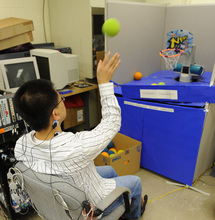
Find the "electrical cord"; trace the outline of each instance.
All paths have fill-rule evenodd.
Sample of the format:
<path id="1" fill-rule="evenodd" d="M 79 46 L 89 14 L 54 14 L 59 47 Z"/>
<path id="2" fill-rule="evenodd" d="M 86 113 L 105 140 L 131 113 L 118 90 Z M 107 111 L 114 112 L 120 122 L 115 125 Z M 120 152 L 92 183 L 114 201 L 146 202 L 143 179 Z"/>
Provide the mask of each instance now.
<path id="1" fill-rule="evenodd" d="M 194 186 L 201 177 L 210 169 L 215 165 L 215 163 L 212 163 L 214 164 L 210 164 L 212 165 L 200 176 L 196 179 L 192 186 Z"/>
<path id="2" fill-rule="evenodd" d="M 34 163 L 33 150 L 35 147 L 40 145 L 44 143 L 47 139 L 49 135 L 52 131 L 57 125 L 58 124 L 53 124 L 52 128 L 44 140 L 40 143 L 32 147 L 30 151 L 30 158 L 32 158 L 30 161 L 26 155 L 27 149 L 27 138 L 25 137 L 23 137 L 22 144 L 22 149 L 23 153 L 18 157 L 25 156 L 26 158 L 26 160 L 30 167 L 23 171 L 23 173 L 30 169 L 33 171 L 33 169 L 32 168 Z M 14 168 L 10 168 L 8 172 L 8 179 L 12 180 L 11 181 L 10 185 L 11 187 L 12 192 L 13 191 L 17 189 L 17 185 L 16 184 L 15 179 L 18 175 L 21 179 L 21 186 L 22 192 L 24 189 L 24 180 L 22 174 L 18 169 Z M 57 196 L 61 198 L 62 204 L 58 202 L 66 211 L 67 215 L 71 218 L 68 207 L 64 200 L 62 196 L 58 193 Z M 51 137 L 49 147 L 50 151 L 51 171 L 50 180 L 49 184 L 52 186 L 53 183 L 51 179 L 52 177 L 52 165 L 51 146 L 51 142 L 52 138 Z M 0 113 L 0 120 L 2 124 L 2 127 L 5 127 L 2 116 Z M 10 197 L 11 207 L 14 207 L 12 197 Z M 35 172 L 33 172 L 33 173 L 37 179 L 38 179 L 42 182 L 47 183 L 38 178 Z M 28 131 L 26 123 L 24 122 L 25 128 L 26 130 L 25 136 Z M 79 201 L 74 198 L 80 205 L 77 209 L 81 207 L 82 207 L 82 205 Z M 26 214 L 28 211 L 28 209 L 26 213 L 21 213 L 21 211 L 18 213 L 22 214 Z M 86 199 L 86 195 L 85 192 L 79 189 L 81 191 L 84 193 Z M 3 135 L 3 140 L 5 143 L 4 133 Z M 24 147 L 24 144 L 24 140 L 26 140 L 26 143 Z M 55 199 L 56 194 L 53 194 L 53 195 Z M 16 128 L 14 123 L 14 125 L 14 131 Z M 18 197 L 20 193 L 16 193 Z M 80 218 L 81 214 L 81 212 L 79 216 L 78 220 Z M 33 204 L 31 204 L 32 206 L 33 208 Z M 63 180 L 62 183 L 64 183 Z M 35 211 L 37 211 L 36 208 Z M 45 5 L 45 0 L 44 3 Z"/>
<path id="3" fill-rule="evenodd" d="M 53 191 L 52 182 L 53 184 L 52 179 L 52 158 L 51 149 L 51 145 L 52 137 L 50 140 L 49 150 L 50 154 L 51 171 L 50 178 L 50 182 L 52 190 L 52 192 L 55 199 L 57 195 L 60 199 L 61 199 L 62 203 L 61 205 L 56 198 L 55 202 L 56 201 L 64 208 L 66 213 L 71 220 L 72 218 L 69 212 L 70 210 L 73 211 L 74 211 L 80 208 L 81 207 L 82 207 L 82 204 L 77 200 L 73 197 L 74 200 L 80 204 L 80 206 L 75 209 L 69 209 L 66 203 L 63 198 L 59 193 L 59 191 L 57 191 L 54 195 Z M 82 211 L 81 211 L 79 216 L 78 219 L 79 220 L 83 210 L 83 208 Z M 81 190 L 84 194 L 85 195 L 85 199 L 86 199 L 86 195 L 84 191 Z M 78 189 L 79 190 L 80 192 L 80 189 Z M 57 213 L 57 210 L 56 211 Z"/>
<path id="4" fill-rule="evenodd" d="M 21 187 L 23 192 L 24 188 L 24 182 L 23 177 L 21 172 L 16 168 L 10 168 L 7 175 L 8 175 L 8 179 L 11 179 L 13 181 L 15 176 L 19 176 L 20 177 L 21 175 L 21 182 L 22 186 Z M 31 167 L 33 165 L 33 161 L 32 148 L 31 151 L 32 164 L 31 165 L 26 155 L 27 145 L 27 138 L 25 138 L 26 140 L 26 145 L 24 150 L 24 146 L 23 141 L 22 144 L 23 154 L 21 154 L 22 157 L 24 155 L 26 158 L 27 163 L 28 161 L 29 167 L 30 168 L 28 168 L 24 171 L 23 172 L 23 173 L 30 169 L 32 170 Z M 10 195 L 11 203 L 11 207 L 14 207 L 14 210 L 19 213 L 24 215 L 27 214 L 28 210 L 27 211 L 26 213 L 22 213 L 22 209 L 19 211 L 15 210 L 15 208 L 12 203 L 12 198 Z M 12 190 L 14 190 L 16 186 L 16 184 L 14 181 L 11 186 L 12 188 Z M 39 144 L 34 146 L 34 147 L 39 145 L 43 143 L 47 138 L 51 131 L 50 131 L 45 140 L 40 143 Z M 12 175 L 11 170 L 13 169 L 14 171 L 14 175 Z M 29 202 L 33 208 L 33 205 L 30 200 Z M 21 202 L 21 198 L 20 196 L 20 200 Z M 22 141 L 24 140 L 24 136 L 23 139 Z M 36 208 L 35 211 L 37 211 Z M 19 196 L 18 193 L 17 195 Z M 26 135 L 25 133 L 24 135 Z"/>
<path id="5" fill-rule="evenodd" d="M 10 192 L 10 204 L 16 213 L 18 213 L 22 215 L 26 215 L 27 214 L 29 210 L 29 206 L 31 203 L 30 198 L 26 191 L 25 192 L 24 186 L 23 177 L 19 170 L 15 168 L 14 169 L 14 174 L 10 173 L 13 168 L 10 168 L 10 172 L 9 170 L 7 177 L 9 181 L 10 180 L 9 184 Z M 17 178 L 18 176 L 22 179 L 20 184 L 20 182 L 18 178 Z M 21 188 L 20 186 L 21 184 Z M 24 211 L 25 209 L 25 213 Z M 18 172 L 20 173 L 17 173 Z"/>
<path id="6" fill-rule="evenodd" d="M 65 211 L 67 210 L 68 212 L 66 212 L 66 213 L 70 219 L 72 219 L 69 213 L 68 208 L 67 204 L 66 203 L 62 197 L 59 193 L 59 191 L 55 192 L 57 193 L 55 195 L 53 191 L 52 180 L 52 162 L 51 147 L 51 142 L 52 138 L 50 139 L 49 150 L 50 156 L 51 170 L 50 179 L 50 183 L 52 191 L 53 196 L 55 200 L 53 201 L 57 201 L 56 197 L 54 196 L 59 196 L 61 200 L 62 204 L 61 203 L 62 207 L 66 210 Z M 55 204 L 55 209 L 57 213 L 58 217 L 59 220 L 59 215 L 57 210 L 56 203 Z"/>
<path id="7" fill-rule="evenodd" d="M 53 190 L 52 192 L 55 199 L 63 208 L 67 207 L 65 210 L 67 215 L 68 215 L 70 219 L 71 217 L 69 213 L 69 210 L 74 211 L 77 209 L 69 209 L 62 197 L 63 196 L 56 195 L 61 198 L 63 205 L 55 198 L 56 196 L 54 190 L 55 190 L 52 185 L 55 183 L 61 183 L 61 181 L 52 181 L 52 161 L 51 146 L 51 142 L 52 140 L 55 136 L 50 139 L 49 148 L 50 160 L 51 168 L 50 181 L 48 182 L 46 182 L 40 179 L 36 174 L 32 168 L 33 167 L 33 150 L 35 147 L 40 145 L 44 143 L 44 141 L 46 141 L 48 136 L 51 132 L 53 129 L 48 133 L 48 134 L 46 138 L 40 143 L 32 147 L 31 150 L 30 157 L 32 158 L 31 161 L 32 163 L 30 163 L 26 154 L 27 148 L 27 139 L 25 136 L 25 148 L 24 146 L 24 142 L 22 143 L 22 146 L 23 152 L 21 156 L 25 156 L 26 158 L 27 163 L 29 164 L 29 168 L 28 168 L 21 173 L 23 173 L 30 169 L 33 173 L 36 178 L 40 181 L 46 184 L 50 184 L 50 185 Z M 77 186 L 77 188 L 73 185 L 71 183 L 71 187 L 75 188 L 84 194 L 86 201 L 86 193 L 82 190 L 80 190 Z M 74 200 L 80 204 L 80 206 L 76 208 L 78 209 L 83 206 L 82 205 L 79 201 L 74 198 L 73 198 Z M 78 216 L 78 220 L 79 220 L 81 216 L 82 212 L 81 210 L 79 217 Z M 38 211 L 34 208 L 36 212 Z M 24 138 L 23 138 L 22 142 L 23 141 L 24 141 Z M 63 180 L 62 183 L 65 183 Z M 33 208 L 33 205 L 32 206 Z"/>
<path id="8" fill-rule="evenodd" d="M 78 219 L 80 219 L 82 212 L 85 207 L 83 207 L 83 203 L 81 204 L 77 199 L 73 198 L 76 202 L 80 204 L 80 206 L 75 209 L 69 209 L 63 198 L 56 189 L 53 188 L 54 181 L 53 183 L 52 178 L 52 173 L 53 169 L 52 164 L 52 158 L 51 145 L 52 139 L 58 135 L 59 133 L 54 134 L 54 136 L 50 139 L 49 146 L 49 150 L 50 164 L 51 168 L 50 181 L 48 182 L 46 182 L 42 180 L 39 178 L 38 177 L 32 168 L 33 168 L 34 164 L 34 160 L 33 153 L 34 148 L 38 146 L 43 144 L 47 139 L 50 134 L 53 130 L 58 124 L 58 120 L 56 123 L 56 120 L 53 124 L 52 128 L 48 134 L 47 135 L 45 139 L 38 144 L 34 145 L 30 150 L 30 158 L 26 156 L 27 152 L 27 148 L 28 144 L 27 145 L 27 140 L 26 133 L 22 140 L 22 152 L 23 152 L 19 157 L 25 156 L 26 160 L 26 161 L 28 164 L 29 165 L 27 169 L 21 172 L 23 173 L 30 169 L 33 173 L 36 178 L 42 182 L 46 184 L 50 184 L 52 191 L 53 196 L 58 203 L 64 208 L 69 218 L 71 218 L 69 211 L 69 210 L 74 211 L 80 208 L 82 208 L 79 216 Z M 77 188 L 80 192 L 84 193 L 85 199 L 85 201 L 87 201 L 86 194 L 84 191 Z M 58 197 L 61 199 L 61 203 L 55 198 Z M 25 141 L 25 145 L 24 147 L 24 143 Z M 70 185 L 73 187 L 75 186 Z M 64 183 L 63 180 L 62 183 Z M 37 211 L 36 208 L 35 211 Z M 27 132 L 27 127 L 26 130 Z"/>
<path id="9" fill-rule="evenodd" d="M 189 186 L 187 185 L 181 188 L 176 189 L 172 191 L 168 192 L 161 196 L 154 199 L 148 201 L 147 203 L 151 202 L 164 197 L 168 195 L 177 191 L 183 190 L 189 188 Z M 212 168 L 213 165 L 214 167 L 215 163 L 213 163 L 203 174 L 196 179 L 192 186 L 193 186 L 197 183 L 198 179 L 199 181 L 200 179 L 208 170 Z"/>

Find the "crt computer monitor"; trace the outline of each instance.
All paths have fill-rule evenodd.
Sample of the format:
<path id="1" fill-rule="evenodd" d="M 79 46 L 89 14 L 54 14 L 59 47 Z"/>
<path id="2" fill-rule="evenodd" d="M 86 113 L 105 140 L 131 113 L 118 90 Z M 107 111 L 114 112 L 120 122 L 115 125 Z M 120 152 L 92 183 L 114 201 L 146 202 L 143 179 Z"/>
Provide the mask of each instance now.
<path id="1" fill-rule="evenodd" d="M 36 60 L 36 58 L 32 57 L 25 57 L 21 58 L 16 58 L 12 59 L 0 60 L 0 90 L 4 90 L 3 91 L 15 93 L 19 87 L 23 85 L 26 82 L 31 81 L 29 80 L 39 79 L 40 77 Z"/>
<path id="2" fill-rule="evenodd" d="M 37 62 L 40 75 L 40 78 L 50 80 L 53 82 L 56 89 L 59 90 L 63 89 L 68 83 L 72 83 L 79 80 L 78 56 L 73 54 L 62 53 L 57 50 L 51 49 L 31 49 L 30 53 L 32 57 L 36 57 Z"/>

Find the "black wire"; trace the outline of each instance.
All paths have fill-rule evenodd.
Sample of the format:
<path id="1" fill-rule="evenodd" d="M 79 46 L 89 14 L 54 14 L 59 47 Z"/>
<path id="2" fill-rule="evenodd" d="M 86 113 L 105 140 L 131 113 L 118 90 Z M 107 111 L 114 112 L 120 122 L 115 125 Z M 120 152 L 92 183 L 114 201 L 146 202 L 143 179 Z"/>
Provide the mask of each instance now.
<path id="1" fill-rule="evenodd" d="M 47 139 L 50 133 L 51 133 L 53 129 L 53 127 L 47 135 L 46 137 L 42 142 L 36 145 L 35 145 L 32 147 L 30 152 L 32 160 L 32 164 L 30 166 L 30 163 L 26 155 L 27 147 L 27 142 L 26 133 L 22 140 L 22 148 L 23 152 L 20 157 L 23 156 L 25 156 L 27 163 L 28 161 L 29 168 L 24 171 L 24 172 L 30 169 L 33 170 L 32 168 L 33 166 L 33 156 L 32 152 L 34 148 L 44 143 Z M 25 144 L 25 148 L 24 150 L 23 143 L 25 137 L 25 139 L 26 143 Z"/>
<path id="2" fill-rule="evenodd" d="M 47 138 L 49 134 L 50 134 L 53 129 L 48 133 L 48 134 L 45 139 L 45 140 L 44 140 L 40 143 L 34 146 L 33 147 L 32 149 L 31 147 L 31 152 L 32 164 L 30 164 L 30 163 L 26 155 L 27 147 L 27 140 L 26 135 L 26 133 L 24 138 L 23 136 L 22 143 L 22 148 L 23 152 L 20 157 L 23 156 L 25 156 L 26 158 L 27 163 L 28 161 L 29 168 L 25 169 L 27 170 L 22 171 L 22 173 L 27 172 L 25 171 L 30 170 L 34 171 L 33 170 L 31 166 L 32 165 L 33 167 L 33 156 L 32 151 L 34 147 L 41 145 L 44 141 L 46 141 Z M 25 149 L 24 148 L 23 143 L 25 137 L 26 142 Z M 37 178 L 38 179 L 39 179 L 34 172 L 33 173 Z M 27 215 L 28 210 L 26 213 Z M 41 179 L 40 181 L 42 181 Z M 20 211 L 19 213 L 21 213 Z M 11 199 L 12 201 L 12 198 Z"/>
<path id="3" fill-rule="evenodd" d="M 82 207 L 82 204 L 77 200 L 73 197 L 72 198 L 77 201 L 80 205 L 80 207 L 79 207 L 76 209 L 69 209 L 67 206 L 68 210 L 65 209 L 63 205 L 59 203 L 57 199 L 55 197 L 55 193 L 54 195 L 52 184 L 53 184 L 52 179 L 52 160 L 51 149 L 51 145 L 52 137 L 50 140 L 49 151 L 50 149 L 50 158 L 51 170 L 50 181 L 52 192 L 53 195 L 55 199 L 59 204 L 60 205 L 64 208 L 66 213 L 70 219 L 72 219 L 71 214 L 70 216 L 69 210 L 74 211 L 80 208 L 81 207 Z M 81 214 L 83 210 L 80 212 L 79 218 L 78 216 L 78 220 L 80 219 Z M 85 199 L 86 197 L 86 196 L 85 192 L 81 190 L 85 195 Z M 76 186 L 75 188 L 77 189 Z"/>
<path id="4" fill-rule="evenodd" d="M 48 182 L 46 182 L 41 179 L 37 176 L 35 171 L 32 169 L 33 165 L 33 155 L 32 151 L 35 147 L 40 145 L 46 141 L 48 136 L 52 132 L 53 128 L 51 130 L 46 137 L 42 142 L 36 145 L 31 148 L 31 155 L 30 155 L 32 159 L 32 164 L 30 164 L 30 163 L 25 153 L 26 153 L 27 147 L 27 138 L 25 137 L 26 142 L 25 151 L 22 143 L 23 154 L 21 156 L 25 155 L 26 159 L 27 163 L 28 161 L 29 167 L 25 170 L 21 172 L 23 173 L 27 171 L 27 170 L 31 170 L 34 175 L 37 179 L 43 183 L 48 184 L 50 184 L 52 191 L 53 195 L 55 199 L 59 204 L 60 205 L 64 208 L 64 206 L 56 199 L 53 190 L 54 192 L 54 188 L 51 186 L 55 183 L 66 183 L 63 181 L 52 181 L 52 163 L 51 146 L 51 142 L 53 138 L 53 136 L 50 140 L 49 146 L 50 156 L 51 172 L 50 177 L 50 181 Z M 82 190 L 75 186 L 67 182 L 67 184 L 83 193 L 84 193 L 86 199 L 86 193 Z M 71 209 L 71 208 L 68 210 L 74 211 L 82 207 L 82 204 L 77 200 L 73 197 L 72 198 L 81 205 L 76 209 Z M 78 218 L 78 220 L 80 219 L 83 208 Z M 72 217 L 70 216 L 69 216 L 70 218 Z M 24 141 L 23 139 L 22 142 Z"/>

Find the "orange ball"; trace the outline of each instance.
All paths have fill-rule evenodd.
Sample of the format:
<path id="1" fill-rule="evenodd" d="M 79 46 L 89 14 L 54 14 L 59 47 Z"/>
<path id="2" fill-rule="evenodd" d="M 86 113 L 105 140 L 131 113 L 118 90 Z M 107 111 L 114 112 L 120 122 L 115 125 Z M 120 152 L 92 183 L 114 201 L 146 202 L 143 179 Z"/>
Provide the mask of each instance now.
<path id="1" fill-rule="evenodd" d="M 100 153 L 104 156 L 109 157 L 109 154 L 106 152 L 105 152 Z"/>
<path id="2" fill-rule="evenodd" d="M 140 72 L 136 72 L 134 75 L 134 79 L 136 80 L 140 80 L 142 77 L 142 73 Z"/>
<path id="3" fill-rule="evenodd" d="M 110 148 L 109 151 L 113 151 L 116 155 L 117 151 L 115 148 L 114 148 Z"/>

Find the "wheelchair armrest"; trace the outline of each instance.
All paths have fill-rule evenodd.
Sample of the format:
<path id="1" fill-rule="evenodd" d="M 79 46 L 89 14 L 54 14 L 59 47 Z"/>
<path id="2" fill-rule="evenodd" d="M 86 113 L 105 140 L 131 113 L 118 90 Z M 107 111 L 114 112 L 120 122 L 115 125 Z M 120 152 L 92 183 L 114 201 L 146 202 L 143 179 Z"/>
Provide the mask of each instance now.
<path id="1" fill-rule="evenodd" d="M 112 203 L 122 195 L 123 195 L 125 204 L 125 207 L 126 213 L 130 211 L 130 207 L 129 196 L 131 193 L 129 189 L 126 187 L 120 186 L 116 188 L 109 194 L 109 195 L 99 202 L 100 203 L 96 205 L 96 210 L 94 214 L 95 215 L 97 216 L 104 212 Z"/>

